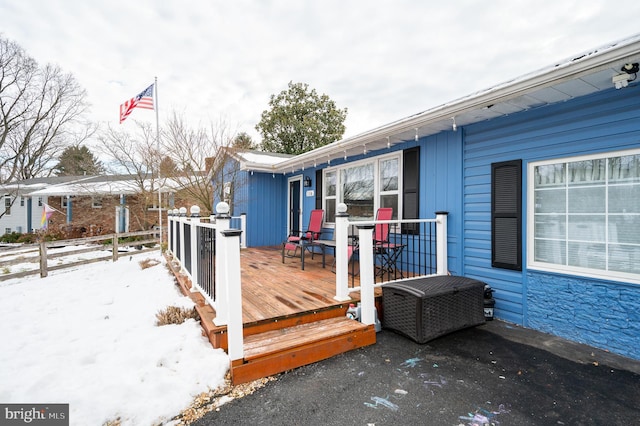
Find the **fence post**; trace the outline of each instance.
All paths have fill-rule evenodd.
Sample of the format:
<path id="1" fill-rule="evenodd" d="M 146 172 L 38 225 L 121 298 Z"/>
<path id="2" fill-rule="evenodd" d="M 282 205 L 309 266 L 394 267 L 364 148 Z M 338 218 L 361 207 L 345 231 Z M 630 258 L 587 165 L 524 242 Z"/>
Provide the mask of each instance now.
<path id="1" fill-rule="evenodd" d="M 241 248 L 245 248 L 247 247 L 246 242 L 246 213 L 241 213 L 240 217 L 241 229 L 242 233 L 240 239 Z"/>
<path id="2" fill-rule="evenodd" d="M 117 234 L 113 234 L 112 241 L 112 261 L 114 262 L 118 260 L 118 234 L 116 233 Z"/>
<path id="3" fill-rule="evenodd" d="M 197 282 L 198 276 L 198 263 L 200 256 L 196 254 L 198 250 L 197 231 L 197 227 L 200 222 L 200 207 L 194 204 L 190 209 L 191 223 L 190 229 L 191 271 L 191 292 L 198 292 L 197 287 L 200 283 Z"/>
<path id="4" fill-rule="evenodd" d="M 214 325 L 226 325 L 228 322 L 230 307 L 228 303 L 229 286 L 230 284 L 226 279 L 229 263 L 226 258 L 228 254 L 223 244 L 223 237 L 222 232 L 229 230 L 230 217 L 229 214 L 230 209 L 228 204 L 224 202 L 219 202 L 216 206 L 216 210 L 217 214 L 215 219 L 216 225 L 215 229 L 216 235 L 215 262 L 216 260 L 215 271 L 215 293 L 216 297 L 215 302 L 216 317 L 214 320 Z"/>
<path id="5" fill-rule="evenodd" d="M 335 236 L 336 244 L 335 251 L 336 273 L 336 294 L 334 299 L 338 301 L 345 301 L 350 300 L 348 292 L 348 254 L 347 250 L 348 242 L 348 217 L 346 204 L 340 203 L 337 207 L 337 212 L 335 218 Z"/>
<path id="6" fill-rule="evenodd" d="M 224 278 L 228 289 L 227 300 L 221 302 L 229 306 L 227 330 L 228 336 L 228 354 L 232 363 L 237 360 L 242 360 L 244 356 L 243 345 L 243 315 L 240 264 L 240 240 L 241 230 L 230 229 L 221 231 L 222 249 L 226 254 L 227 265 Z"/>
<path id="7" fill-rule="evenodd" d="M 448 212 L 444 211 L 437 211 L 436 216 L 436 275 L 448 275 L 448 264 L 447 241 L 448 238 L 447 233 L 447 222 Z"/>
<path id="8" fill-rule="evenodd" d="M 361 322 L 366 325 L 371 325 L 375 324 L 375 308 L 374 285 L 373 235 L 374 225 L 362 225 L 358 227 L 360 260 L 361 310 Z"/>
<path id="9" fill-rule="evenodd" d="M 44 241 L 40 241 L 40 274 L 41 278 L 43 278 L 48 276 L 47 262 L 47 253 L 46 242 Z"/>

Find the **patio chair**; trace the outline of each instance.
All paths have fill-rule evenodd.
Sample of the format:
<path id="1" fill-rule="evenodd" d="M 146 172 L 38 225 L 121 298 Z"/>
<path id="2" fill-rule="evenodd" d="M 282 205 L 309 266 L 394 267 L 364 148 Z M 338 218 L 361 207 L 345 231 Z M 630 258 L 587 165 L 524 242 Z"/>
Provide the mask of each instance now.
<path id="1" fill-rule="evenodd" d="M 390 224 L 386 223 L 384 224 L 376 224 L 375 227 L 373 237 L 374 243 L 374 247 L 379 244 L 388 243 L 389 238 L 389 234 Z M 393 208 L 386 207 L 388 208 L 379 208 L 376 213 L 376 221 L 385 221 L 392 220 L 393 216 Z"/>
<path id="2" fill-rule="evenodd" d="M 282 260 L 284 264 L 285 257 L 304 257 L 304 250 L 310 251 L 313 259 L 313 245 L 314 241 L 319 239 L 322 232 L 324 217 L 324 210 L 320 209 L 316 209 L 311 211 L 309 223 L 307 230 L 303 232 L 298 230 L 292 230 L 287 238 L 287 240 L 282 243 Z M 298 250 L 301 249 L 300 255 L 298 255 Z"/>
<path id="3" fill-rule="evenodd" d="M 374 254 L 381 255 L 381 251 L 383 250 L 384 244 L 388 244 L 389 224 L 376 224 L 373 235 Z M 353 265 L 354 260 L 353 256 L 359 253 L 358 236 L 354 235 L 350 237 L 350 242 L 347 247 L 348 265 L 351 265 L 349 273 L 354 276 L 358 274 Z M 393 208 L 379 208 L 376 212 L 376 221 L 391 220 L 393 215 Z M 335 272 L 335 260 L 332 270 Z"/>
<path id="4" fill-rule="evenodd" d="M 375 224 L 374 235 L 374 254 L 377 259 L 376 266 L 377 270 L 376 275 L 383 276 L 386 272 L 390 278 L 392 274 L 395 278 L 399 274 L 402 279 L 403 275 L 402 272 L 396 266 L 397 261 L 401 253 L 405 246 L 404 244 L 397 244 L 389 242 L 390 224 Z M 377 210 L 376 221 L 387 221 L 393 218 L 393 208 L 381 208 Z"/>

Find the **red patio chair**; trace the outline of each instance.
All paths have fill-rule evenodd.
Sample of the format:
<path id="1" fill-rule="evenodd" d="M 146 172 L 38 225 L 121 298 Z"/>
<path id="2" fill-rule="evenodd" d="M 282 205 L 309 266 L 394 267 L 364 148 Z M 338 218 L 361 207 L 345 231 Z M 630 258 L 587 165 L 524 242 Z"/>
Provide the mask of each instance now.
<path id="1" fill-rule="evenodd" d="M 389 231 L 389 223 L 385 224 L 376 224 L 373 235 L 374 253 L 378 254 L 384 244 L 388 245 Z M 376 213 L 375 221 L 380 221 L 391 220 L 393 215 L 393 208 L 379 208 Z M 352 265 L 354 253 L 355 254 L 359 252 L 359 246 L 357 238 L 356 236 L 347 247 L 348 265 Z M 357 275 L 359 271 L 356 271 L 351 268 L 350 274 Z M 335 266 L 335 260 L 334 262 L 334 268 Z M 332 268 L 334 272 L 336 271 Z"/>
<path id="2" fill-rule="evenodd" d="M 401 253 L 404 248 L 404 244 L 393 244 L 389 240 L 390 223 L 375 224 L 374 235 L 374 254 L 378 260 L 376 267 L 377 271 L 376 275 L 382 276 L 386 273 L 389 277 L 399 275 L 402 279 L 403 273 L 396 267 L 396 263 Z M 376 220 L 383 221 L 393 220 L 393 208 L 381 208 L 377 210 Z"/>
<path id="3" fill-rule="evenodd" d="M 282 247 L 282 259 L 284 264 L 284 257 L 298 257 L 298 249 L 305 250 L 309 250 L 312 254 L 313 259 L 313 242 L 319 239 L 322 232 L 324 217 L 324 210 L 320 209 L 316 209 L 311 211 L 309 223 L 307 230 L 303 232 L 296 230 L 292 230 L 286 241 L 283 242 Z M 304 254 L 301 252 L 300 257 Z"/>
<path id="4" fill-rule="evenodd" d="M 376 224 L 375 227 L 373 236 L 374 242 L 374 246 L 378 244 L 387 243 L 389 242 L 389 234 L 390 224 L 386 223 L 384 224 Z M 393 208 L 379 208 L 376 213 L 376 221 L 385 221 L 392 220 L 393 216 Z"/>

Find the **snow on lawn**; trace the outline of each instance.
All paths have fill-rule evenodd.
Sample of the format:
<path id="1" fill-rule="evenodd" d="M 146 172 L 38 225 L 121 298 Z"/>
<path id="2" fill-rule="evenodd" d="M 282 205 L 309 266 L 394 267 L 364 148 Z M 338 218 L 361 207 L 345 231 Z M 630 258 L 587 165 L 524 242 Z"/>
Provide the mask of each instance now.
<path id="1" fill-rule="evenodd" d="M 122 257 L 116 262 L 106 261 L 57 272 L 44 279 L 34 276 L 0 283 L 0 341 L 0 401 L 4 403 L 69 403 L 71 425 L 100 425 L 109 420 L 121 419 L 123 425 L 148 425 L 167 422 L 190 404 L 196 394 L 222 386 L 229 363 L 228 357 L 221 349 L 213 349 L 201 333 L 200 325 L 193 319 L 179 325 L 155 326 L 156 313 L 168 306 L 192 307 L 193 303 L 179 291 L 159 251 Z M 143 270 L 138 262 L 146 259 L 157 259 L 161 264 Z"/>

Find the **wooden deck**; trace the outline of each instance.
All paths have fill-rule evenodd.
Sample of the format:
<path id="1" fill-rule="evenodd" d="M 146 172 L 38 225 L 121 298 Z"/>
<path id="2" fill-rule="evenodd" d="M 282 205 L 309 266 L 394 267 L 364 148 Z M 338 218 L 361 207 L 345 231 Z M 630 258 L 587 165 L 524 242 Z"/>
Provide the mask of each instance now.
<path id="1" fill-rule="evenodd" d="M 286 258 L 283 265 L 279 247 L 248 248 L 241 251 L 241 271 L 243 307 L 244 360 L 239 360 L 231 365 L 232 381 L 237 384 L 285 371 L 289 369 L 308 364 L 354 349 L 375 343 L 375 328 L 346 318 L 346 313 L 349 303 L 357 303 L 360 298 L 359 292 L 350 293 L 351 301 L 339 302 L 335 300 L 335 275 L 331 270 L 333 256 L 326 255 L 326 267 L 322 268 L 322 255 L 305 256 L 305 271 L 301 270 L 299 258 Z M 212 322 L 215 318 L 215 310 L 205 302 L 201 295 L 188 291 L 191 286 L 187 278 L 174 271 L 184 292 L 195 299 L 204 332 L 214 347 L 227 349 L 226 326 L 217 326 Z M 360 286 L 357 275 L 353 280 L 353 285 Z M 378 289 L 377 300 L 381 294 Z"/>

